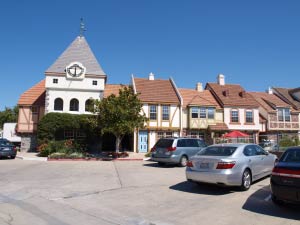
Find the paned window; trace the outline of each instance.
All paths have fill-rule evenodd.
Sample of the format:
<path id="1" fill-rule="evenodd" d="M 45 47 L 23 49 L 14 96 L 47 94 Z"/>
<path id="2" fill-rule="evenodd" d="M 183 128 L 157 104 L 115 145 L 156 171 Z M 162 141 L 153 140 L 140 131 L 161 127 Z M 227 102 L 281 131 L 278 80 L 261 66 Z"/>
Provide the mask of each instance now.
<path id="1" fill-rule="evenodd" d="M 58 83 L 58 79 L 54 78 L 53 81 L 53 83 L 57 84 Z"/>
<path id="2" fill-rule="evenodd" d="M 215 109 L 213 108 L 208 108 L 208 119 L 214 119 L 215 117 Z"/>
<path id="3" fill-rule="evenodd" d="M 56 98 L 54 102 L 54 110 L 57 111 L 63 111 L 63 100 L 60 98 Z"/>
<path id="4" fill-rule="evenodd" d="M 238 110 L 232 110 L 231 113 L 231 122 L 235 123 L 239 122 L 239 117 Z"/>
<path id="5" fill-rule="evenodd" d="M 169 120 L 170 112 L 170 106 L 167 105 L 163 105 L 162 108 L 162 120 Z"/>
<path id="6" fill-rule="evenodd" d="M 86 99 L 85 106 L 85 111 L 88 112 L 92 112 L 93 110 L 94 105 L 93 104 L 93 100 L 92 99 L 88 99 L 87 101 Z"/>
<path id="7" fill-rule="evenodd" d="M 206 108 L 201 107 L 200 110 L 200 118 L 206 118 Z"/>
<path id="8" fill-rule="evenodd" d="M 278 121 L 285 121 L 289 122 L 291 120 L 290 117 L 290 110 L 287 108 L 278 108 Z"/>
<path id="9" fill-rule="evenodd" d="M 199 112 L 199 108 L 195 107 L 192 107 L 191 110 L 192 118 L 198 118 Z"/>
<path id="10" fill-rule="evenodd" d="M 97 85 L 97 81 L 95 79 L 94 81 L 93 79 L 92 84 L 96 86 Z"/>
<path id="11" fill-rule="evenodd" d="M 79 101 L 76 99 L 71 99 L 70 104 L 70 111 L 79 111 Z"/>
<path id="12" fill-rule="evenodd" d="M 253 123 L 253 111 L 247 110 L 246 113 L 246 123 Z"/>
<path id="13" fill-rule="evenodd" d="M 150 105 L 150 120 L 157 120 L 157 105 Z"/>

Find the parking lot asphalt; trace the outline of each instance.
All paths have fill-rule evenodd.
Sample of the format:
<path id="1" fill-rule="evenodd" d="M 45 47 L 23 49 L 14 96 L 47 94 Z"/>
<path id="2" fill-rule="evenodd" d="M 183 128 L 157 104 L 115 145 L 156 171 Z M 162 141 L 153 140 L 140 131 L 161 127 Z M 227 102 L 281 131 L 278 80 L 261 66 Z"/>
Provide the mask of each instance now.
<path id="1" fill-rule="evenodd" d="M 290 205 L 281 207 L 274 205 L 270 199 L 269 177 L 254 183 L 249 191 L 242 192 L 235 188 L 225 188 L 209 185 L 199 185 L 187 182 L 185 178 L 184 168 L 170 166 L 158 167 L 156 163 L 144 161 L 109 161 L 87 162 L 55 162 L 29 161 L 17 159 L 13 160 L 0 160 L 0 224 L 22 225 L 33 224 L 37 225 L 50 224 L 60 225 L 73 224 L 99 224 L 108 225 L 115 224 L 128 225 L 132 224 L 145 225 L 198 224 L 228 224 L 232 225 L 239 224 L 248 225 L 261 224 L 265 225 L 300 224 L 300 207 Z"/>

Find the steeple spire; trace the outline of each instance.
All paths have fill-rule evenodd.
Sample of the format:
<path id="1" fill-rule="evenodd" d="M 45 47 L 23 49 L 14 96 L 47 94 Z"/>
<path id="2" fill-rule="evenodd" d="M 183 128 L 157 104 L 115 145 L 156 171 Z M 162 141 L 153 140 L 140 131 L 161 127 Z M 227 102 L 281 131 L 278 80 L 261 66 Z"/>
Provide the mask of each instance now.
<path id="1" fill-rule="evenodd" d="M 80 37 L 83 37 L 84 35 L 85 30 L 86 32 L 85 24 L 83 22 L 83 18 L 81 18 L 80 21 Z"/>

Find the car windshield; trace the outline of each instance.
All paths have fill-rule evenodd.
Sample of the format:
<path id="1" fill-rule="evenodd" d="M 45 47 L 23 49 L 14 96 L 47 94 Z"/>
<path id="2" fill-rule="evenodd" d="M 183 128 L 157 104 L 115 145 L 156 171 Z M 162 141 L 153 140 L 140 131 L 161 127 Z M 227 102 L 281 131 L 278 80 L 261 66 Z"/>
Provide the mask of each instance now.
<path id="1" fill-rule="evenodd" d="M 0 146 L 3 146 L 12 145 L 8 140 L 0 140 Z"/>
<path id="2" fill-rule="evenodd" d="M 226 146 L 211 146 L 209 147 L 208 147 L 199 152 L 198 153 L 197 155 L 217 156 L 229 156 L 233 154 L 237 148 L 238 147 Z"/>
<path id="3" fill-rule="evenodd" d="M 173 143 L 173 139 L 160 139 L 155 145 L 155 147 L 160 148 L 166 148 L 171 147 Z"/>
<path id="4" fill-rule="evenodd" d="M 281 156 L 280 162 L 287 162 L 300 163 L 300 150 L 298 149 L 290 149 L 286 151 L 282 157 Z"/>

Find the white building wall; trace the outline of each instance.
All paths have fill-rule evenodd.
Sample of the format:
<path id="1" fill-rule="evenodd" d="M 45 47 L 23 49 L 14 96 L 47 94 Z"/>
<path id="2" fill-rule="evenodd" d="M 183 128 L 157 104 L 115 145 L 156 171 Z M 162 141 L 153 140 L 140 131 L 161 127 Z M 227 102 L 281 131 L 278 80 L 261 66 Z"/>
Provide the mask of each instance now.
<path id="1" fill-rule="evenodd" d="M 250 109 L 253 110 L 253 124 L 246 124 L 245 121 L 245 111 L 249 109 L 237 108 L 224 108 L 224 121 L 227 125 L 230 130 L 260 130 L 261 128 L 259 121 L 259 110 L 257 109 Z M 237 109 L 239 112 L 239 124 L 234 124 L 230 123 L 231 113 L 231 109 Z"/>
<path id="2" fill-rule="evenodd" d="M 149 138 L 148 136 L 149 140 L 149 144 L 148 149 L 150 149 L 155 145 L 156 141 L 156 132 L 154 131 L 150 131 L 149 134 Z"/>
<path id="3" fill-rule="evenodd" d="M 188 115 L 189 117 L 188 113 L 188 109 L 186 108 L 182 110 L 182 126 L 184 129 L 188 128 Z"/>
<path id="4" fill-rule="evenodd" d="M 78 114 L 90 114 L 90 112 L 85 112 L 85 104 L 86 100 L 91 99 L 99 99 L 102 95 L 102 93 L 98 92 L 82 91 L 76 90 L 72 91 L 64 90 L 53 90 L 49 89 L 51 90 L 47 90 L 46 97 L 46 113 L 53 112 L 60 112 Z M 63 101 L 63 111 L 55 111 L 54 108 L 54 100 L 57 98 L 61 98 Z M 79 101 L 79 111 L 69 111 L 70 103 L 71 99 L 72 99 L 75 98 Z"/>
<path id="5" fill-rule="evenodd" d="M 72 90 L 70 89 L 82 90 L 104 91 L 105 82 L 104 78 L 94 78 L 86 77 L 83 79 L 68 79 L 64 76 L 46 76 L 46 81 L 45 85 L 46 89 L 50 88 L 51 89 L 67 89 Z M 53 79 L 57 79 L 58 81 L 57 83 L 53 83 Z M 97 85 L 93 85 L 93 81 L 97 81 Z"/>

